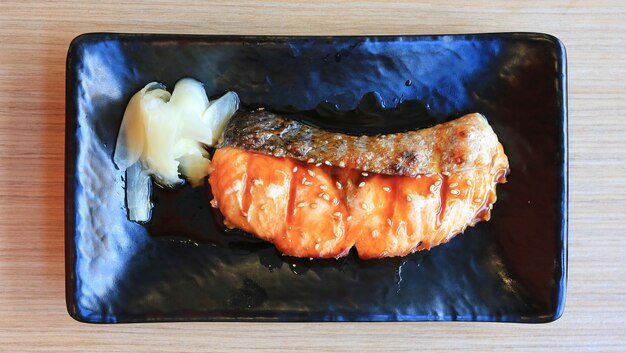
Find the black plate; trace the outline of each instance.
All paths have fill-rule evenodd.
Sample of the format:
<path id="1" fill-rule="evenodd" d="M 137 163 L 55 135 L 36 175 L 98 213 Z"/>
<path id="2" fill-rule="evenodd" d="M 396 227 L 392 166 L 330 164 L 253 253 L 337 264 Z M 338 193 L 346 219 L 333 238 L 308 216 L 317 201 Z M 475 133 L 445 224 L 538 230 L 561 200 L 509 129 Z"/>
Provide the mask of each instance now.
<path id="1" fill-rule="evenodd" d="M 66 294 L 69 314 L 77 320 L 95 323 L 212 320 L 311 321 L 463 320 L 472 321 L 549 322 L 561 316 L 565 299 L 567 214 L 567 169 L 565 48 L 556 38 L 542 34 L 520 33 L 440 36 L 348 37 L 241 37 L 104 34 L 85 34 L 72 41 L 67 60 L 66 186 Z M 490 222 L 483 222 L 444 245 L 402 258 L 362 261 L 353 254 L 341 260 L 315 260 L 281 257 L 271 245 L 237 231 L 225 231 L 220 216 L 208 206 L 210 190 L 186 186 L 174 192 L 156 191 L 153 220 L 145 227 L 126 220 L 123 175 L 112 163 L 113 148 L 124 109 L 131 95 L 152 80 L 163 82 L 169 87 L 186 75 L 203 81 L 210 96 L 234 89 L 247 107 L 263 106 L 282 111 L 308 111 L 327 101 L 341 110 L 378 111 L 377 105 L 415 109 L 425 114 L 338 114 L 326 104 L 304 116 L 309 122 L 349 133 L 388 131 L 419 127 L 452 119 L 470 111 L 486 114 L 510 158 L 511 173 L 507 184 L 498 186 L 498 199 Z"/>

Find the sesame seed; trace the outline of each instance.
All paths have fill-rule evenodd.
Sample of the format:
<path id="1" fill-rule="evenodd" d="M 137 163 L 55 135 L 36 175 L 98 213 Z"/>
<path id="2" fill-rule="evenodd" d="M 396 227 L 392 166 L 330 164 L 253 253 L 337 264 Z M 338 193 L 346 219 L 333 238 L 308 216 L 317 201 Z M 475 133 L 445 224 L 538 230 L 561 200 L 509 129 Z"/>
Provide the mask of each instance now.
<path id="1" fill-rule="evenodd" d="M 307 161 L 307 163 L 314 163 L 314 159 L 313 158 L 309 158 Z"/>
<path id="2" fill-rule="evenodd" d="M 248 217 L 248 213 L 244 211 L 242 211 L 242 215 L 247 218 Z"/>
<path id="3" fill-rule="evenodd" d="M 316 244 L 315 245 L 315 250 L 319 250 L 320 246 L 320 244 L 318 243 Z"/>
<path id="4" fill-rule="evenodd" d="M 310 207 L 313 209 L 316 209 L 318 206 L 318 204 L 316 203 L 311 203 Z"/>
<path id="5" fill-rule="evenodd" d="M 390 226 L 392 226 L 393 223 L 391 219 L 387 218 L 387 224 Z"/>
<path id="6" fill-rule="evenodd" d="M 325 164 L 328 166 L 332 166 L 332 164 L 328 161 L 324 161 L 324 165 Z"/>
<path id="7" fill-rule="evenodd" d="M 417 175 L 417 177 L 415 178 L 420 179 L 421 177 L 421 175 Z"/>
<path id="8" fill-rule="evenodd" d="M 294 173 L 298 171 L 298 167 L 296 165 L 292 170 L 293 174 Z"/>
<path id="9" fill-rule="evenodd" d="M 324 193 L 322 196 L 323 199 L 327 201 L 330 201 L 330 197 L 329 195 Z"/>
<path id="10" fill-rule="evenodd" d="M 218 206 L 218 201 L 215 199 L 213 199 L 210 203 L 210 204 L 213 208 L 217 208 Z"/>
<path id="11" fill-rule="evenodd" d="M 342 213 L 340 212 L 336 212 L 332 214 L 334 215 L 333 216 L 337 217 L 341 217 Z"/>
<path id="12" fill-rule="evenodd" d="M 345 162 L 344 161 L 340 161 L 339 164 L 339 166 L 343 168 L 344 166 L 345 168 Z"/>
<path id="13" fill-rule="evenodd" d="M 343 187 L 341 183 L 337 181 L 336 180 L 336 184 L 337 188 L 341 190 Z"/>
<path id="14" fill-rule="evenodd" d="M 266 109 L 264 107 L 260 107 L 256 109 L 258 110 L 256 111 L 262 111 Z"/>
<path id="15" fill-rule="evenodd" d="M 390 192 L 391 190 L 391 188 L 389 187 L 383 187 L 383 190 L 386 192 Z"/>
<path id="16" fill-rule="evenodd" d="M 402 158 L 401 157 L 397 157 L 396 160 L 399 164 L 400 163 L 402 162 Z"/>
<path id="17" fill-rule="evenodd" d="M 451 190 L 450 193 L 454 195 L 458 195 L 460 192 L 459 190 L 455 189 Z"/>
<path id="18" fill-rule="evenodd" d="M 336 198 L 334 198 L 332 202 L 332 205 L 337 206 L 339 204 L 339 200 Z"/>
<path id="19" fill-rule="evenodd" d="M 472 186 L 473 184 L 471 180 L 469 178 L 467 181 L 467 185 Z"/>
<path id="20" fill-rule="evenodd" d="M 367 203 L 362 203 L 361 206 L 364 210 L 368 210 L 368 206 Z"/>
<path id="21" fill-rule="evenodd" d="M 268 205 L 264 204 L 260 206 L 260 210 L 264 210 L 267 206 Z"/>
<path id="22" fill-rule="evenodd" d="M 436 193 L 438 189 L 437 188 L 435 185 L 431 185 L 430 188 L 430 192 L 434 194 Z"/>
<path id="23" fill-rule="evenodd" d="M 412 202 L 412 197 L 409 195 L 408 194 L 406 198 L 408 202 Z"/>
<path id="24" fill-rule="evenodd" d="M 254 185 L 263 185 L 263 181 L 259 179 L 254 179 L 253 181 Z"/>
<path id="25" fill-rule="evenodd" d="M 442 183 L 441 180 L 436 180 L 434 184 L 436 186 L 442 185 L 440 184 Z"/>
<path id="26" fill-rule="evenodd" d="M 453 188 L 458 186 L 458 183 L 453 183 L 448 186 L 451 188 Z"/>
<path id="27" fill-rule="evenodd" d="M 307 169 L 308 174 L 312 177 L 316 176 L 314 175 L 316 174 L 312 171 Z"/>
<path id="28" fill-rule="evenodd" d="M 363 176 L 367 176 L 370 175 L 366 172 L 362 172 L 361 175 Z"/>
<path id="29" fill-rule="evenodd" d="M 306 185 L 307 179 L 305 176 L 302 180 L 302 184 L 305 185 Z"/>
<path id="30" fill-rule="evenodd" d="M 482 200 L 479 198 L 477 198 L 473 200 L 475 203 L 482 203 Z"/>
<path id="31" fill-rule="evenodd" d="M 441 174 L 445 176 L 449 176 L 451 174 L 449 172 L 445 171 L 441 173 Z"/>
<path id="32" fill-rule="evenodd" d="M 372 237 L 376 238 L 379 234 L 379 231 L 376 229 L 375 228 L 372 232 Z"/>
<path id="33" fill-rule="evenodd" d="M 309 186 L 313 184 L 312 182 L 308 181 L 303 184 Z"/>
<path id="34" fill-rule="evenodd" d="M 346 219 L 348 222 L 352 220 L 352 216 L 351 215 L 346 218 Z"/>
<path id="35" fill-rule="evenodd" d="M 328 186 L 324 184 L 322 184 L 321 186 L 320 184 L 320 189 L 323 190 L 327 190 L 328 188 Z"/>
<path id="36" fill-rule="evenodd" d="M 361 188 L 365 186 L 365 182 L 362 182 L 358 184 L 358 187 Z"/>
<path id="37" fill-rule="evenodd" d="M 304 207 L 306 204 L 305 202 L 301 202 L 297 204 L 297 207 L 300 208 Z"/>
<path id="38" fill-rule="evenodd" d="M 316 167 L 320 167 L 322 164 L 323 163 L 319 162 L 315 164 Z"/>

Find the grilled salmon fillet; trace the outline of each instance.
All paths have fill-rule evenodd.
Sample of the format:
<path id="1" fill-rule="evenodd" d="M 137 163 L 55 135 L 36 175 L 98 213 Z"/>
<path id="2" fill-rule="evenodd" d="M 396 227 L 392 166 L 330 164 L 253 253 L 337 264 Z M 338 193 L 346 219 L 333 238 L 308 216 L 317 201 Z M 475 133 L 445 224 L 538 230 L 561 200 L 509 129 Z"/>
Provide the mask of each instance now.
<path id="1" fill-rule="evenodd" d="M 383 136 L 352 136 L 327 132 L 264 111 L 236 115 L 227 127 L 223 144 L 213 155 L 214 172 L 208 177 L 214 198 L 212 205 L 220 209 L 227 227 L 242 229 L 272 243 L 285 255 L 315 258 L 344 257 L 354 245 L 360 258 L 366 259 L 405 255 L 444 243 L 467 227 L 490 218 L 490 211 L 496 199 L 496 184 L 503 183 L 508 172 L 508 161 L 501 145 L 485 118 L 478 114 L 470 114 L 456 120 L 427 129 Z"/>

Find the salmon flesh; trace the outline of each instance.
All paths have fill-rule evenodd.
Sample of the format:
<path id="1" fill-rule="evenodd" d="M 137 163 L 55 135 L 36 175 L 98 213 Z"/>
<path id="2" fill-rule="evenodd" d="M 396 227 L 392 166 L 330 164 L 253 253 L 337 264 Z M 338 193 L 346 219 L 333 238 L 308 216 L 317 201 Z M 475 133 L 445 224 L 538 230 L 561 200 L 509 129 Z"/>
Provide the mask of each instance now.
<path id="1" fill-rule="evenodd" d="M 505 182 L 509 169 L 508 160 L 497 137 L 485 118 L 479 114 L 469 114 L 455 120 L 425 129 L 394 134 L 370 136 L 355 136 L 325 131 L 266 111 L 254 111 L 235 115 L 227 126 L 223 142 L 212 157 L 214 170 L 209 179 L 214 198 L 211 203 L 223 213 L 225 226 L 241 229 L 272 243 L 285 255 L 315 258 L 338 258 L 346 255 L 355 246 L 359 257 L 365 259 L 401 256 L 444 243 L 470 226 L 490 218 L 490 212 L 496 199 L 496 184 Z"/>

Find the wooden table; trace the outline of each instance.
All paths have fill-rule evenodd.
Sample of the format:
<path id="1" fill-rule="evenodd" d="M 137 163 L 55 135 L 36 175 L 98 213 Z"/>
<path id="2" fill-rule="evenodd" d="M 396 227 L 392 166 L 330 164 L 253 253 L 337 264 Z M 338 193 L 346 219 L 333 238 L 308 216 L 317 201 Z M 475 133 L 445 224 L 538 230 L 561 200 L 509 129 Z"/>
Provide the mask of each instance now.
<path id="1" fill-rule="evenodd" d="M 475 352 L 528 351 L 574 352 L 579 351 L 626 352 L 626 248 L 622 232 L 626 227 L 626 54 L 626 3 L 620 0 L 598 1 L 509 2 L 505 7 L 496 6 L 494 1 L 479 1 L 473 7 L 463 2 L 428 1 L 421 4 L 397 1 L 335 1 L 319 4 L 314 1 L 274 1 L 263 4 L 251 2 L 232 5 L 227 0 L 210 5 L 201 1 L 185 6 L 171 0 L 155 2 L 104 0 L 88 4 L 59 1 L 36 2 L 4 0 L 0 4 L 0 216 L 0 351 L 91 352 L 147 352 L 242 351 L 260 349 L 271 351 L 413 351 L 419 349 L 450 351 L 469 348 Z M 548 32 L 562 39 L 568 49 L 570 161 L 569 283 L 565 315 L 555 323 L 536 325 L 473 323 L 294 323 L 286 324 L 200 323 L 116 325 L 90 325 L 78 323 L 67 315 L 64 300 L 63 200 L 65 55 L 69 43 L 77 34 L 96 31 L 224 34 L 419 34 L 512 31 Z"/>

